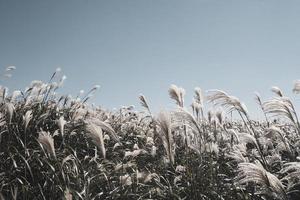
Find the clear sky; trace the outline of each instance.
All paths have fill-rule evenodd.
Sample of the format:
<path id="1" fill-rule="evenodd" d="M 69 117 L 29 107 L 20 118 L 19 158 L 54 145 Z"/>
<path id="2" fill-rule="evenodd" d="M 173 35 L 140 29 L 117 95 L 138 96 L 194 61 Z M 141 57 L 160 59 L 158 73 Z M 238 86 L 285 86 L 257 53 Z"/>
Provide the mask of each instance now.
<path id="1" fill-rule="evenodd" d="M 143 93 L 148 99 L 151 106 L 155 109 L 173 105 L 167 94 L 168 86 L 174 83 L 187 89 L 186 103 L 190 104 L 194 87 L 199 86 L 204 90 L 216 88 L 222 89 L 238 97 L 247 104 L 250 114 L 255 115 L 259 112 L 253 99 L 253 91 L 259 91 L 264 99 L 271 96 L 270 87 L 276 85 L 280 87 L 288 94 L 294 97 L 291 93 L 293 81 L 300 78 L 300 1 L 268 0 L 168 0 L 49 0 L 0 0 L 0 67 L 4 68 L 14 64 L 17 68 L 12 78 L 4 82 L 11 90 L 23 88 L 33 80 L 48 80 L 54 70 L 59 66 L 67 77 L 64 88 L 61 92 L 76 95 L 80 89 L 88 90 L 95 84 L 101 85 L 101 89 L 92 101 L 107 108 L 119 107 L 123 105 L 138 105 L 138 94 Z"/>

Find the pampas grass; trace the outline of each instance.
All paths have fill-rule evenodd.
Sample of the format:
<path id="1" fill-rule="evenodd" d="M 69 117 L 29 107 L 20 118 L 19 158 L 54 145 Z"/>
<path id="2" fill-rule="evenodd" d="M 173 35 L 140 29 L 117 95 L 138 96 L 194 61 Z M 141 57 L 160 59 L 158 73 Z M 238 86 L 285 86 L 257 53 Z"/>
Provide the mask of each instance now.
<path id="1" fill-rule="evenodd" d="M 140 94 L 139 99 L 140 99 L 140 103 L 142 107 L 146 108 L 150 115 L 151 115 L 150 107 L 149 106 L 144 95 Z"/>
<path id="2" fill-rule="evenodd" d="M 159 113 L 157 118 L 156 121 L 160 129 L 159 132 L 161 138 L 168 158 L 172 165 L 175 161 L 175 145 L 173 136 L 171 128 L 172 128 L 171 119 L 170 114 L 164 111 Z"/>
<path id="3" fill-rule="evenodd" d="M 261 187 L 260 192 L 268 197 L 273 197 L 279 200 L 288 200 L 287 195 L 284 187 L 280 180 L 274 175 L 270 172 L 266 171 L 260 163 L 240 163 L 238 166 L 238 174 L 239 172 L 237 179 L 238 179 L 238 183 L 242 185 L 249 183 L 253 183 L 257 184 Z"/>
<path id="4" fill-rule="evenodd" d="M 170 98 L 174 100 L 179 107 L 183 107 L 184 105 L 184 99 L 185 91 L 184 89 L 173 84 L 172 84 L 169 89 L 169 94 Z"/>
<path id="5" fill-rule="evenodd" d="M 11 123 L 15 108 L 13 104 L 11 103 L 7 103 L 5 104 L 6 110 L 6 111 L 8 118 L 8 123 L 10 124 Z"/>
<path id="6" fill-rule="evenodd" d="M 221 90 L 208 90 L 209 94 L 207 97 L 208 102 L 214 103 L 215 105 L 219 105 L 228 110 L 228 112 L 230 112 L 234 110 L 238 111 L 244 114 L 245 115 L 247 115 L 248 112 L 246 107 L 237 97 L 228 95 L 227 93 Z"/>
<path id="7" fill-rule="evenodd" d="M 299 94 L 300 92 L 300 80 L 298 80 L 294 82 L 293 92 L 297 94 Z"/>
<path id="8" fill-rule="evenodd" d="M 86 93 L 82 92 L 74 98 L 70 95 L 58 95 L 65 79 L 57 69 L 48 82 L 34 81 L 24 90 L 10 92 L 4 85 L 0 87 L 1 106 L 0 117 L 0 198 L 5 199 L 138 199 L 226 199 L 231 200 L 258 199 L 276 199 L 299 200 L 299 181 L 300 129 L 296 107 L 290 98 L 286 97 L 280 89 L 272 88 L 276 96 L 267 101 L 263 102 L 260 95 L 256 94 L 256 101 L 265 115 L 265 120 L 252 120 L 245 106 L 239 99 L 220 90 L 210 90 L 205 99 L 200 88 L 195 88 L 191 108 L 185 107 L 184 101 L 185 89 L 172 85 L 168 92 L 178 107 L 169 111 L 151 112 L 145 96 L 139 95 L 139 103 L 149 112 L 139 111 L 133 106 L 125 106 L 111 110 L 89 104 L 88 100 L 99 87 L 94 87 Z M 229 115 L 234 111 L 241 117 L 237 119 Z M 204 106 L 208 108 L 207 118 L 203 116 Z M 299 91 L 295 85 L 294 92 Z M 268 127 L 265 121 L 269 122 Z"/>
<path id="9" fill-rule="evenodd" d="M 102 131 L 101 127 L 100 127 L 93 123 L 88 123 L 86 126 L 87 135 L 91 138 L 94 143 L 98 148 L 101 154 L 102 158 L 106 159 L 106 151 L 104 141 L 103 135 L 103 131 Z"/>
<path id="10" fill-rule="evenodd" d="M 64 129 L 66 122 L 63 116 L 62 116 L 57 120 L 57 124 L 60 130 L 60 132 L 63 137 L 64 134 Z"/>
<path id="11" fill-rule="evenodd" d="M 284 96 L 282 91 L 279 87 L 275 86 L 274 85 L 271 89 L 271 91 L 280 97 L 283 97 Z"/>
<path id="12" fill-rule="evenodd" d="M 48 153 L 55 158 L 56 158 L 56 156 L 54 144 L 54 140 L 52 136 L 51 136 L 49 132 L 41 131 L 40 131 L 38 139 L 38 141 L 46 151 Z"/>

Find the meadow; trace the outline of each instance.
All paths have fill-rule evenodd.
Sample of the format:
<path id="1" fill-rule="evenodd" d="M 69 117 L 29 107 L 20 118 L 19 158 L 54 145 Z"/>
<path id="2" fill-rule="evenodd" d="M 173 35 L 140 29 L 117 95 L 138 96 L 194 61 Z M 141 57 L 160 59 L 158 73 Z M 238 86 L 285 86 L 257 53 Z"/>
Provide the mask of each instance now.
<path id="1" fill-rule="evenodd" d="M 145 96 L 138 96 L 143 109 L 139 111 L 132 106 L 124 106 L 117 110 L 109 110 L 90 104 L 89 100 L 100 87 L 96 85 L 87 92 L 81 91 L 74 98 L 69 95 L 58 95 L 57 90 L 62 87 L 65 79 L 58 68 L 47 82 L 33 81 L 25 90 L 8 92 L 8 88 L 1 86 L 0 91 L 0 199 L 84 199 L 88 200 L 99 199 L 165 199 L 260 200 L 300 200 L 300 129 L 299 116 L 291 99 L 278 87 L 272 87 L 273 97 L 265 101 L 256 93 L 255 100 L 265 119 L 259 121 L 253 120 L 249 114 L 246 107 L 238 98 L 219 90 L 210 90 L 204 93 L 200 88 L 195 88 L 193 102 L 184 102 L 185 89 L 172 84 L 167 92 L 176 105 L 173 110 L 164 110 L 154 114 Z M 296 93 L 300 93 L 300 81 L 296 81 L 292 90 Z M 9 77 L 15 67 L 7 67 L 5 76 Z M 231 118 L 232 113 L 238 117 Z"/>

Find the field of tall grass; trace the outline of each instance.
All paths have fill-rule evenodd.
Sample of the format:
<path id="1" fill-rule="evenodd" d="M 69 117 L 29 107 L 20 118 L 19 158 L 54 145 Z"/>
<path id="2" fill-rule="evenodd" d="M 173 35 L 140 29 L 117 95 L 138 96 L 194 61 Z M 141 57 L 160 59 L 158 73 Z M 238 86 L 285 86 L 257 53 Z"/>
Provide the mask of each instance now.
<path id="1" fill-rule="evenodd" d="M 194 102 L 184 102 L 185 90 L 172 84 L 168 91 L 171 99 L 177 104 L 175 109 L 154 114 L 145 97 L 140 94 L 139 99 L 144 110 L 138 111 L 132 106 L 125 106 L 117 110 L 110 111 L 89 104 L 89 99 L 97 90 L 99 86 L 94 87 L 86 93 L 82 91 L 74 98 L 69 95 L 57 95 L 57 91 L 63 84 L 65 78 L 58 69 L 52 75 L 48 82 L 34 81 L 23 91 L 14 91 L 10 93 L 6 87 L 1 86 L 0 91 L 0 199 L 154 199 L 184 199 L 241 200 L 245 199 L 258 200 L 267 199 L 300 200 L 300 128 L 299 117 L 292 101 L 277 87 L 273 87 L 274 97 L 265 101 L 256 95 L 257 104 L 264 116 L 264 120 L 256 121 L 251 118 L 246 107 L 239 99 L 220 90 L 210 90 L 204 95 L 200 88 L 195 88 Z M 295 82 L 293 90 L 296 93 L 300 92 L 300 82 Z M 8 67 L 5 75 L 10 73 L 15 67 Z M 238 118 L 230 118 L 233 112 Z M 207 104 L 213 109 L 208 109 Z"/>

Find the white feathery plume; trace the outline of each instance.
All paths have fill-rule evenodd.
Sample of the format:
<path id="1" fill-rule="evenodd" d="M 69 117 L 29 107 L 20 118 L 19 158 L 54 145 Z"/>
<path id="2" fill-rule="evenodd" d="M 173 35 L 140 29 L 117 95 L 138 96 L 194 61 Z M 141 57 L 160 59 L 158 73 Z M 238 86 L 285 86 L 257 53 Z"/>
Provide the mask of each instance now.
<path id="1" fill-rule="evenodd" d="M 248 159 L 244 157 L 241 151 L 237 148 L 233 149 L 235 150 L 229 152 L 226 156 L 227 157 L 232 159 L 238 163 L 248 162 Z"/>
<path id="2" fill-rule="evenodd" d="M 299 171 L 300 173 L 300 162 L 287 162 L 289 163 L 285 163 L 283 166 L 283 169 L 279 172 L 283 174 L 286 173 L 293 171 Z"/>
<path id="3" fill-rule="evenodd" d="M 222 110 L 218 110 L 215 114 L 216 118 L 217 119 L 219 124 L 222 125 L 223 125 L 224 119 L 224 115 Z"/>
<path id="4" fill-rule="evenodd" d="M 290 99 L 286 97 L 277 97 L 263 103 L 264 109 L 266 113 L 271 114 L 274 116 L 280 116 L 284 117 L 289 120 L 298 128 L 299 128 L 299 126 L 298 117 L 294 107 Z"/>
<path id="5" fill-rule="evenodd" d="M 64 134 L 64 127 L 66 123 L 66 122 L 64 118 L 64 116 L 62 116 L 57 120 L 57 124 L 60 130 L 61 136 L 65 135 Z"/>
<path id="6" fill-rule="evenodd" d="M 203 109 L 204 105 L 204 97 L 202 93 L 202 89 L 198 87 L 195 88 L 195 93 L 194 98 L 196 103 L 195 108 L 195 110 L 197 114 L 197 119 L 199 119 L 199 114 L 200 112 L 203 119 L 204 117 Z"/>
<path id="7" fill-rule="evenodd" d="M 279 87 L 275 86 L 274 85 L 271 89 L 271 91 L 280 97 L 283 97 L 283 93 L 281 89 Z"/>
<path id="8" fill-rule="evenodd" d="M 280 128 L 277 127 L 273 125 L 270 128 L 266 129 L 267 133 L 266 135 L 265 133 L 265 137 L 270 138 L 274 138 L 274 136 L 277 137 L 279 136 L 280 140 L 284 142 L 285 142 L 285 137 L 283 133 Z"/>
<path id="9" fill-rule="evenodd" d="M 202 89 L 198 87 L 195 88 L 195 93 L 194 98 L 196 101 L 198 103 L 202 105 L 203 105 L 204 99 L 202 92 Z"/>
<path id="10" fill-rule="evenodd" d="M 268 166 L 272 166 L 277 163 L 281 163 L 281 156 L 279 154 L 275 153 L 271 155 L 266 157 L 267 163 L 270 165 Z"/>
<path id="11" fill-rule="evenodd" d="M 150 114 L 151 114 L 151 112 L 148 104 L 144 95 L 142 94 L 141 93 L 139 97 L 141 106 L 142 106 L 147 109 Z"/>
<path id="12" fill-rule="evenodd" d="M 261 98 L 260 94 L 257 92 L 255 92 L 255 99 L 260 106 L 262 107 L 263 104 Z"/>
<path id="13" fill-rule="evenodd" d="M 8 92 L 8 88 L 1 86 L 0 85 L 0 90 L 1 102 L 3 102 L 4 101 L 6 97 Z"/>
<path id="14" fill-rule="evenodd" d="M 174 118 L 179 118 L 177 119 L 182 120 L 186 123 L 188 123 L 188 124 L 193 126 L 196 127 L 197 130 L 200 134 L 202 131 L 199 125 L 199 124 L 193 115 L 188 111 L 184 108 L 179 107 L 174 113 L 175 113 Z"/>
<path id="15" fill-rule="evenodd" d="M 261 192 L 266 195 L 270 195 L 273 191 L 276 195 L 276 196 L 283 200 L 287 200 L 287 195 L 285 191 L 284 187 L 280 180 L 274 175 L 270 172 L 266 171 L 260 163 L 256 162 L 256 164 L 252 163 L 242 163 L 238 164 L 238 175 L 237 179 L 239 184 L 244 185 L 248 183 L 253 183 L 257 184 L 261 186 Z"/>
<path id="16" fill-rule="evenodd" d="M 249 115 L 247 114 L 248 112 L 246 106 L 236 97 L 228 95 L 226 92 L 219 90 L 209 90 L 210 95 L 207 96 L 208 103 L 209 102 L 211 102 L 215 104 L 215 105 L 219 105 L 225 108 L 226 109 L 228 109 L 228 112 L 235 110 L 242 112 L 245 115 Z"/>
<path id="17" fill-rule="evenodd" d="M 171 99 L 175 100 L 176 104 L 180 107 L 183 107 L 184 105 L 184 100 L 185 90 L 183 88 L 179 87 L 175 86 L 177 85 L 172 84 L 169 89 L 169 95 Z"/>
<path id="18" fill-rule="evenodd" d="M 298 81 L 295 81 L 294 85 L 293 90 L 294 93 L 299 94 L 300 92 L 300 80 L 296 80 Z"/>
<path id="19" fill-rule="evenodd" d="M 31 120 L 33 116 L 32 114 L 32 110 L 28 110 L 25 114 L 24 118 L 25 130 L 27 129 L 28 125 Z"/>
<path id="20" fill-rule="evenodd" d="M 193 111 L 193 112 L 196 116 L 197 120 L 198 120 L 200 116 L 200 112 L 203 117 L 203 110 L 201 104 L 195 101 L 194 100 L 191 106 Z"/>
<path id="21" fill-rule="evenodd" d="M 9 125 L 11 123 L 13 115 L 15 108 L 13 104 L 9 102 L 8 101 L 5 105 L 6 109 L 6 112 L 8 116 L 9 121 Z"/>
<path id="22" fill-rule="evenodd" d="M 267 123 L 269 124 L 269 123 L 266 113 L 263 103 L 263 100 L 262 102 L 261 97 L 259 93 L 257 92 L 255 92 L 255 99 L 258 104 L 263 112 L 265 118 Z"/>
<path id="23" fill-rule="evenodd" d="M 47 152 L 55 158 L 56 158 L 55 150 L 54 145 L 54 139 L 50 134 L 49 132 L 41 131 L 39 133 L 38 141 L 43 147 Z"/>
<path id="24" fill-rule="evenodd" d="M 289 162 L 284 164 L 282 170 L 280 172 L 281 174 L 285 174 L 285 175 L 282 180 L 287 180 L 289 183 L 289 187 L 291 187 L 297 184 L 299 184 L 300 170 L 300 162 Z"/>
<path id="25" fill-rule="evenodd" d="M 166 151 L 169 161 L 173 164 L 174 164 L 175 144 L 172 132 L 171 131 L 171 119 L 169 113 L 162 111 L 158 114 L 156 121 L 160 129 L 159 133 L 162 139 L 163 145 Z"/>
<path id="26" fill-rule="evenodd" d="M 112 127 L 111 126 L 111 125 L 106 122 L 102 121 L 98 119 L 95 118 L 90 120 L 89 121 L 98 126 L 102 128 L 101 129 L 105 131 L 109 134 L 110 134 L 111 137 L 114 141 L 119 142 L 119 139 L 116 133 Z"/>
<path id="27" fill-rule="evenodd" d="M 106 158 L 106 151 L 104 142 L 103 133 L 101 127 L 100 127 L 95 124 L 90 122 L 86 126 L 87 135 L 91 138 L 94 143 L 98 148 L 99 149 L 101 154 L 104 159 Z"/>

